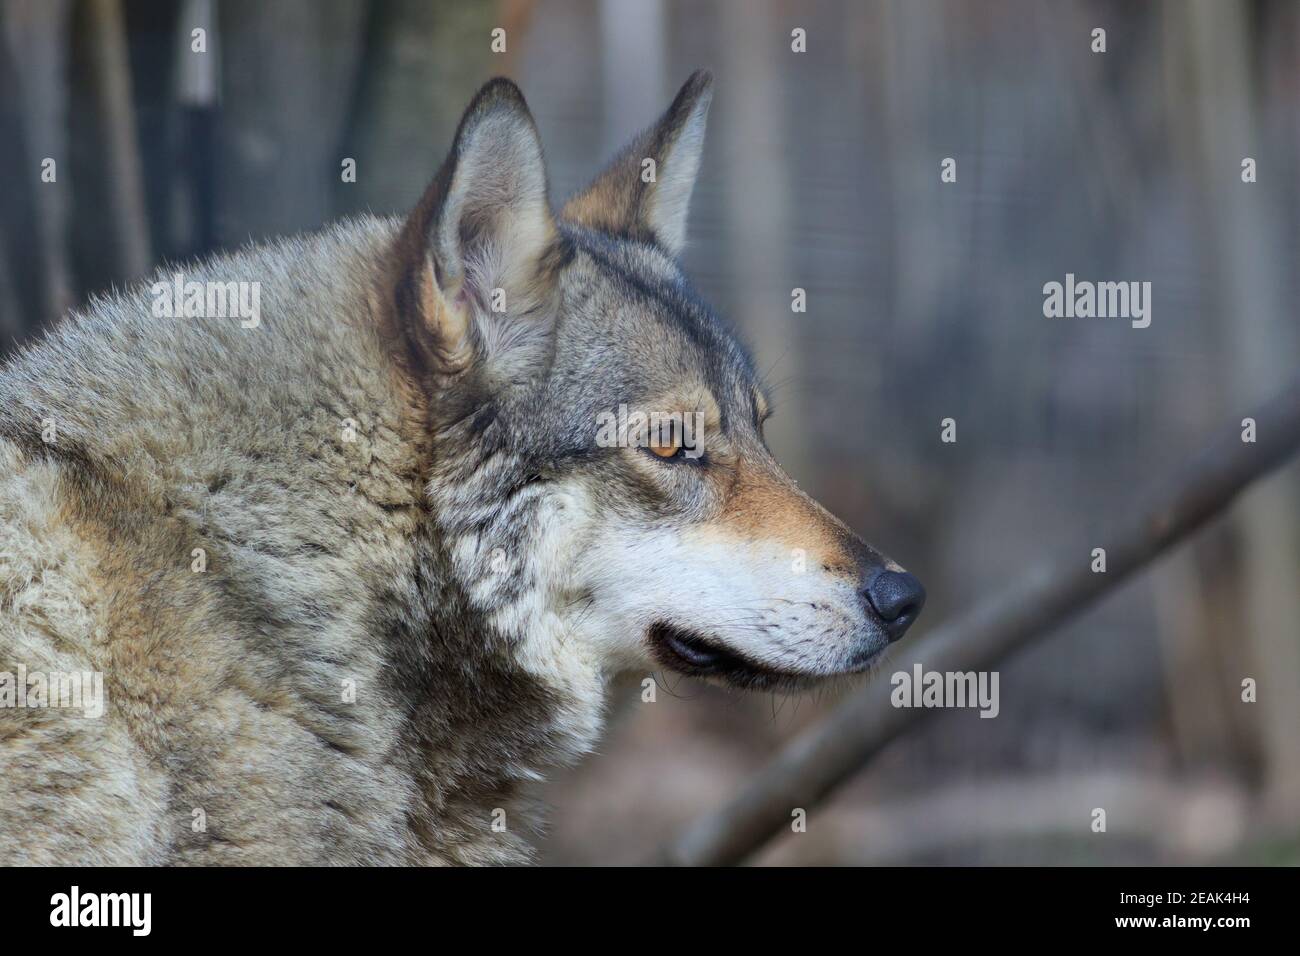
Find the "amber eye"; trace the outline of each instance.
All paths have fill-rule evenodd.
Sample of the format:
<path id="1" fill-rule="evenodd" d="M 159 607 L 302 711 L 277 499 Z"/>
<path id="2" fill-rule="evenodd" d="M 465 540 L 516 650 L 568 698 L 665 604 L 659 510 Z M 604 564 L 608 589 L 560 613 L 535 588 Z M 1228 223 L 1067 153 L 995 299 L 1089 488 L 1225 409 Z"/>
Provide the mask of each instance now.
<path id="1" fill-rule="evenodd" d="M 660 428 L 657 434 L 652 436 L 648 449 L 655 455 L 663 459 L 671 459 L 679 456 L 683 451 L 681 430 L 675 422 L 669 421 Z"/>

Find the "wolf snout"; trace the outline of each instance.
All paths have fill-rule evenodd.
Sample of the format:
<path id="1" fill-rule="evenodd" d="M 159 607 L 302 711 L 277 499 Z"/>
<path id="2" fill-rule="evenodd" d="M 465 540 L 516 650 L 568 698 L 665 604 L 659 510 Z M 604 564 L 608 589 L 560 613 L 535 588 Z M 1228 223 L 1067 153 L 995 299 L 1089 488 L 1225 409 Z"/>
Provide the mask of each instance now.
<path id="1" fill-rule="evenodd" d="M 919 615 L 926 598 L 925 589 L 915 576 L 906 572 L 878 570 L 869 579 L 863 591 L 863 596 L 882 621 L 885 633 L 891 643 L 900 639 Z"/>

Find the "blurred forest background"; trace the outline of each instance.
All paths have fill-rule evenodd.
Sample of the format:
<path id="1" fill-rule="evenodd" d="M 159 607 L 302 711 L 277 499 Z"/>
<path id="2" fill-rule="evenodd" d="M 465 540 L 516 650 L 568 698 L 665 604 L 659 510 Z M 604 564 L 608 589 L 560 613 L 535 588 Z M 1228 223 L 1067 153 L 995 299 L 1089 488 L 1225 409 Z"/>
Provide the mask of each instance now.
<path id="1" fill-rule="evenodd" d="M 523 86 L 545 142 L 556 203 L 591 177 L 609 153 L 658 114 L 694 67 L 712 68 L 717 86 L 685 264 L 703 292 L 747 336 L 776 389 L 771 444 L 808 491 L 920 576 L 931 594 L 919 633 L 1066 546 L 1087 560 L 1099 528 L 1218 429 L 1279 389 L 1300 365 L 1296 265 L 1300 244 L 1300 3 L 1215 0 L 1161 3 L 699 0 L 0 0 L 0 347 L 7 351 L 97 291 L 141 277 L 158 264 L 320 224 L 360 210 L 405 211 L 437 170 L 468 98 L 490 75 L 509 74 Z M 1300 859 L 1300 471 L 1292 463 L 1189 545 L 1002 667 L 1000 717 L 946 711 L 896 742 L 810 818 L 808 832 L 775 840 L 757 859 L 785 863 L 1295 862 Z M 554 809 L 541 856 L 548 863 L 635 863 L 691 819 L 719 802 L 835 701 L 741 696 L 662 676 L 656 702 L 643 704 L 638 680 L 620 689 L 602 752 L 542 790 Z M 1042 286 L 1070 272 L 1082 279 L 1151 281 L 1154 321 L 1142 331 L 1121 320 L 1045 320 Z M 1108 834 L 1090 833 L 1091 807 L 1108 808 Z M 1259 703 L 1241 702 L 1242 678 L 1259 681 Z M 957 419 L 957 444 L 939 442 L 944 417 Z M 943 158 L 957 159 L 957 183 L 939 182 Z M 792 288 L 807 289 L 807 313 L 790 311 Z M 1242 183 L 1242 158 L 1258 161 L 1258 183 Z M 791 52 L 792 29 L 807 30 L 807 53 Z M 57 160 L 57 183 L 41 183 L 44 158 Z M 356 183 L 340 181 L 343 159 L 356 159 Z M 1107 30 L 1106 53 L 1091 51 L 1095 27 Z M 206 54 L 193 53 L 193 29 L 205 29 Z M 489 48 L 496 27 L 506 30 L 506 52 Z"/>

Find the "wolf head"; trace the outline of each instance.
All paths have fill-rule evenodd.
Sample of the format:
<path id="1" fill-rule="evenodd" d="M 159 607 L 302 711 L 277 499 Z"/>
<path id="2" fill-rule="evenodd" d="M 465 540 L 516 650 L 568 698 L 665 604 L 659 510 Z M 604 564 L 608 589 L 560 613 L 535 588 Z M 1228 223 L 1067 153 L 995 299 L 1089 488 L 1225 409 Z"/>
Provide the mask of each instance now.
<path id="1" fill-rule="evenodd" d="M 553 213 L 539 134 L 519 89 L 508 80 L 492 80 L 477 94 L 460 123 L 450 155 L 402 229 L 392 253 L 390 336 L 404 379 L 428 396 L 431 460 L 428 486 L 441 548 L 469 602 L 523 655 L 542 668 L 565 655 L 605 672 L 653 666 L 750 687 L 800 686 L 824 677 L 863 670 L 916 619 L 925 597 L 918 582 L 802 492 L 769 453 L 762 432 L 770 407 L 749 354 L 690 286 L 679 265 L 690 197 L 700 162 L 712 78 L 700 71 L 688 80 L 664 115 L 624 149 L 584 192 Z"/>

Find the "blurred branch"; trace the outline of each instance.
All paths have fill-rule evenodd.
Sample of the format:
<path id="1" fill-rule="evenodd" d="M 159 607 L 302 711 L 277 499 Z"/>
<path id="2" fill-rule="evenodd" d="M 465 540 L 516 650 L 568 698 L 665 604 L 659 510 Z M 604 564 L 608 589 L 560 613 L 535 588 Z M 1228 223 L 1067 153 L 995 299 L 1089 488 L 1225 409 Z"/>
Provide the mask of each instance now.
<path id="1" fill-rule="evenodd" d="M 1186 766 L 1212 765 L 1241 768 L 1233 749 L 1231 703 L 1235 698 L 1225 696 L 1226 672 L 1240 673 L 1242 668 L 1224 664 L 1216 652 L 1216 634 L 1231 634 L 1216 617 L 1215 600 L 1231 599 L 1218 586 L 1222 575 L 1203 573 L 1197 554 L 1215 534 L 1206 534 L 1197 544 L 1172 555 L 1151 573 L 1156 626 L 1170 726 L 1177 754 Z"/>
<path id="2" fill-rule="evenodd" d="M 449 148 L 459 115 L 481 82 L 505 64 L 495 60 L 488 43 L 498 15 L 492 4 L 432 4 L 424 0 L 393 0 L 372 6 L 366 31 L 365 54 L 348 121 L 339 133 L 338 155 L 357 159 L 357 182 L 344 184 L 335 177 L 336 212 L 351 213 L 367 210 L 385 214 L 406 209 L 418 198 Z M 521 41 L 511 33 L 506 49 L 514 49 Z"/>
<path id="3" fill-rule="evenodd" d="M 85 29 L 78 35 L 84 47 L 103 144 L 102 163 L 104 178 L 109 184 L 104 193 L 109 205 L 103 220 L 112 234 L 108 247 L 117 258 L 117 277 L 129 279 L 143 275 L 152 263 L 148 216 L 145 205 L 142 164 L 138 143 L 127 42 L 120 0 L 89 0 L 84 7 Z"/>
<path id="4" fill-rule="evenodd" d="M 790 255 L 785 243 L 791 231 L 792 217 L 786 184 L 791 181 L 791 142 L 781 102 L 781 72 L 766 51 L 770 38 L 776 34 L 779 14 L 772 4 L 742 4 L 734 1 L 721 8 L 728 23 L 719 52 L 719 67 L 731 92 L 714 107 L 729 118 L 720 128 L 728 172 L 724 180 L 725 221 L 730 238 L 727 246 L 732 276 L 748 278 L 736 283 L 732 305 L 737 316 L 744 316 L 744 330 L 755 355 L 764 356 L 763 379 L 771 384 L 784 378 L 801 378 L 801 354 L 798 348 L 800 316 L 789 307 L 791 289 L 798 284 L 790 279 Z M 800 425 L 812 419 L 799 392 L 790 390 L 782 394 L 782 412 L 767 425 L 767 439 L 790 473 L 800 479 L 810 474 L 807 430 Z"/>
<path id="5" fill-rule="evenodd" d="M 920 639 L 904 643 L 889 666 L 907 670 L 917 661 L 930 671 L 964 671 L 988 667 L 1045 632 L 1105 593 L 1226 508 L 1241 490 L 1282 463 L 1300 448 L 1300 379 L 1295 379 L 1284 392 L 1251 414 L 1259 426 L 1257 443 L 1243 443 L 1239 425 L 1234 424 L 1175 475 L 1148 504 L 1097 541 L 1106 548 L 1108 572 L 1092 573 L 1087 554 L 1070 553 L 1036 565 L 1014 585 Z M 890 683 L 882 672 L 821 724 L 792 742 L 728 804 L 701 818 L 663 851 L 664 862 L 689 865 L 724 865 L 742 860 L 789 820 L 792 808 L 812 806 L 852 774 L 887 743 L 933 710 L 892 707 Z"/>
<path id="6" fill-rule="evenodd" d="M 662 0 L 600 0 L 601 56 L 605 87 L 603 118 L 603 153 L 612 154 L 640 130 L 647 117 L 655 116 L 662 107 L 661 100 L 669 94 L 667 75 L 666 13 Z"/>
<path id="7" fill-rule="evenodd" d="M 216 239 L 224 245 L 316 227 L 334 215 L 335 188 L 342 174 L 338 149 L 344 126 L 342 105 L 351 97 L 362 72 L 364 29 L 368 7 L 360 0 L 340 0 L 328 3 L 294 0 L 265 3 L 258 0 L 224 0 L 216 6 L 221 110 L 216 145 Z"/>
<path id="8" fill-rule="evenodd" d="M 67 47 L 70 0 L 8 0 L 0 10 L 0 145 L 0 176 L 7 186 L 0 194 L 0 228 L 6 232 L 10 296 L 16 298 L 18 312 L 6 319 L 7 326 L 25 334 L 62 314 L 73 303 L 73 286 L 66 248 L 68 140 L 63 122 L 68 108 Z M 54 159 L 62 173 L 58 182 L 42 182 L 43 160 Z"/>
<path id="9" fill-rule="evenodd" d="M 1277 215 L 1278 197 L 1270 192 L 1268 172 L 1256 183 L 1241 183 L 1240 162 L 1250 155 L 1266 170 L 1280 164 L 1259 117 L 1258 95 L 1253 78 L 1260 47 L 1252 32 L 1252 15 L 1244 5 L 1197 1 L 1176 7 L 1187 20 L 1187 61 L 1192 79 L 1194 126 L 1200 138 L 1191 159 L 1201 178 L 1204 268 L 1225 321 L 1221 355 L 1232 395 L 1240 402 L 1262 394 L 1268 383 L 1284 381 L 1294 367 L 1299 342 L 1282 306 L 1291 256 L 1279 251 L 1285 231 Z M 1293 689 L 1300 685 L 1300 649 L 1295 623 L 1300 617 L 1300 591 L 1294 586 L 1300 562 L 1300 512 L 1294 483 L 1280 482 L 1263 489 L 1234 516 L 1242 545 L 1238 586 L 1251 672 L 1267 674 L 1281 686 Z M 1300 804 L 1300 750 L 1294 739 L 1300 724 L 1300 694 L 1263 695 L 1252 713 L 1264 762 L 1264 785 L 1271 805 L 1281 808 Z"/>

